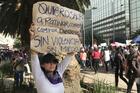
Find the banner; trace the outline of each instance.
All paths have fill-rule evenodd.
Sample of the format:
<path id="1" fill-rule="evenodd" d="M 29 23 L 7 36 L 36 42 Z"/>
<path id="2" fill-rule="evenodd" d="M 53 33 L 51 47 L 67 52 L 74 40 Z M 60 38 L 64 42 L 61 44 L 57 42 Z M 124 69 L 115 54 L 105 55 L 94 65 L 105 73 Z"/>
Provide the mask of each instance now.
<path id="1" fill-rule="evenodd" d="M 75 51 L 79 51 L 81 44 L 79 37 L 80 37 L 81 33 L 80 31 L 82 26 L 83 20 L 83 14 L 75 10 L 70 9 L 59 5 L 59 4 L 54 3 L 45 1 L 41 1 L 34 4 L 33 7 L 32 19 L 35 26 L 35 33 L 33 37 L 34 37 L 31 41 L 31 49 L 43 53 L 53 51 L 51 52 L 60 53 L 64 53 Z"/>

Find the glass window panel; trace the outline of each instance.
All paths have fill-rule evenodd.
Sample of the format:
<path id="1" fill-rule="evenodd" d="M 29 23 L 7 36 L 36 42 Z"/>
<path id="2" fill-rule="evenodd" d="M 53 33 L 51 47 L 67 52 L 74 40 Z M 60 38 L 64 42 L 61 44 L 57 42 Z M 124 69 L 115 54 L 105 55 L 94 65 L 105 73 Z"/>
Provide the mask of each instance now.
<path id="1" fill-rule="evenodd" d="M 140 11 L 140 7 L 139 8 L 138 6 L 137 11 Z M 139 4 L 139 6 L 140 6 L 140 5 Z"/>
<path id="2" fill-rule="evenodd" d="M 140 0 L 137 0 L 137 7 L 140 7 Z"/>
<path id="3" fill-rule="evenodd" d="M 137 25 L 136 21 L 131 24 L 133 28 L 137 27 Z"/>
<path id="4" fill-rule="evenodd" d="M 137 18 L 140 17 L 140 11 L 138 11 L 137 14 Z"/>
<path id="5" fill-rule="evenodd" d="M 131 3 L 134 3 L 138 0 L 130 0 Z"/>
<path id="6" fill-rule="evenodd" d="M 133 19 L 137 18 L 136 17 L 136 12 L 131 14 Z"/>
<path id="7" fill-rule="evenodd" d="M 136 9 L 136 3 L 132 3 L 131 6 L 132 11 L 134 9 Z"/>
<path id="8" fill-rule="evenodd" d="M 137 26 L 139 29 L 140 25 L 140 17 L 137 21 Z"/>
<path id="9" fill-rule="evenodd" d="M 131 13 L 135 13 L 136 11 L 136 9 L 131 9 Z"/>

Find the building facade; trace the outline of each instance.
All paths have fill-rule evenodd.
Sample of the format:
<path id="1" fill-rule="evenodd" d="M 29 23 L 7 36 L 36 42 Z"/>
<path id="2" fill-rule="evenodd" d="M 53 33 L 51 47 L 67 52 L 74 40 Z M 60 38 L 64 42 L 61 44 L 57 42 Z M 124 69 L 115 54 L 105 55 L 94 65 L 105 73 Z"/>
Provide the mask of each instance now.
<path id="1" fill-rule="evenodd" d="M 131 30 L 130 35 L 131 35 L 136 32 L 136 31 L 140 29 L 140 0 L 130 0 L 130 17 L 131 21 L 130 19 L 131 26 Z"/>
<path id="2" fill-rule="evenodd" d="M 92 18 L 92 24 L 88 25 L 90 24 L 85 25 L 85 32 L 87 33 L 91 32 L 91 28 L 92 26 L 93 33 L 95 36 L 97 35 L 101 37 L 102 39 L 108 43 L 112 41 L 125 42 L 125 40 L 129 38 L 130 30 L 129 18 L 130 20 L 129 11 L 129 4 L 128 0 L 94 0 L 92 6 L 96 7 L 96 9 L 90 9 L 91 13 L 92 13 L 92 17 L 89 18 Z M 91 23 L 90 21 L 87 22 Z M 86 18 L 85 21 L 87 20 Z"/>
<path id="3" fill-rule="evenodd" d="M 92 21 L 91 14 L 92 16 L 91 10 L 87 10 L 85 13 L 84 20 L 84 31 L 83 29 L 84 33 L 83 31 L 83 36 L 85 40 L 84 41 L 86 45 L 90 45 L 92 40 L 92 27 L 91 29 L 92 25 Z"/>

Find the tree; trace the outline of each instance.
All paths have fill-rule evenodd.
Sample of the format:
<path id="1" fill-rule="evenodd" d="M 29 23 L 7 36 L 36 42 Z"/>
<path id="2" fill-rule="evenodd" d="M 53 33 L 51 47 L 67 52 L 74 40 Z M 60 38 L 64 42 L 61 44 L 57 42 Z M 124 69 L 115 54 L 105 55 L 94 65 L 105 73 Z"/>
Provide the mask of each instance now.
<path id="1" fill-rule="evenodd" d="M 13 48 L 15 48 L 20 49 L 21 47 L 21 43 L 20 38 L 16 38 L 16 40 L 14 42 Z"/>
<path id="2" fill-rule="evenodd" d="M 18 36 L 20 35 L 21 37 L 22 45 L 28 45 L 30 44 L 29 40 L 30 42 L 29 34 L 28 30 L 32 21 L 32 8 L 33 4 L 37 2 L 38 1 L 49 1 L 54 2 L 66 7 L 77 10 L 84 13 L 85 9 L 86 6 L 87 8 L 90 4 L 90 0 L 0 0 L 1 3 L 0 8 L 0 32 L 6 35 L 8 35 L 8 34 L 12 36 L 13 37 Z"/>

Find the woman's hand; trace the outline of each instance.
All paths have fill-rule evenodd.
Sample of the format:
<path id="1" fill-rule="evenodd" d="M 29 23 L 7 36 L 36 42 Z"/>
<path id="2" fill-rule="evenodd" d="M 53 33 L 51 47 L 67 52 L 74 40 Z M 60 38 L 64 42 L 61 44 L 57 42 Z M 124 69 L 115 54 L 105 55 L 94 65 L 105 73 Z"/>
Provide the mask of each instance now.
<path id="1" fill-rule="evenodd" d="M 36 55 L 34 54 L 38 54 L 39 53 L 31 49 L 31 54 Z"/>
<path id="2" fill-rule="evenodd" d="M 29 29 L 30 36 L 30 40 L 32 40 L 34 38 L 35 34 L 35 27 L 34 23 L 32 23 Z"/>

